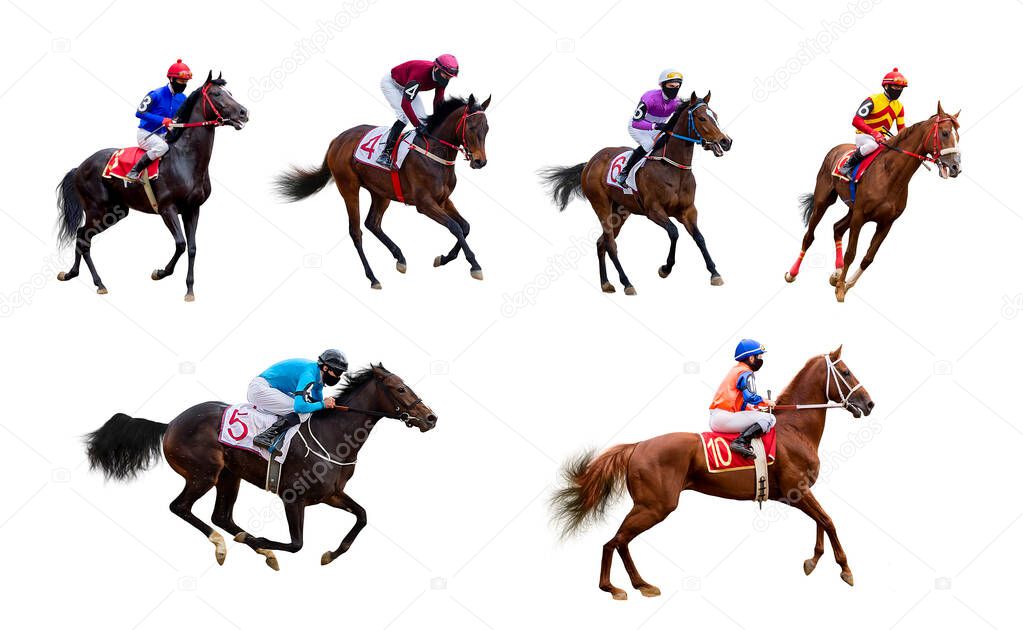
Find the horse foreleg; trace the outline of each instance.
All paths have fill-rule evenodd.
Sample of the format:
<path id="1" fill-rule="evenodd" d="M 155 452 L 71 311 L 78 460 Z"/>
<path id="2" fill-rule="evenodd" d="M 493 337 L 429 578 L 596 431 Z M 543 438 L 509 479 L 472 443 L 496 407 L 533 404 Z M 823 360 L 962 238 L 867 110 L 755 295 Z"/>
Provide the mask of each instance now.
<path id="1" fill-rule="evenodd" d="M 821 530 L 827 533 L 834 553 L 836 563 L 841 567 L 841 578 L 852 587 L 854 583 L 852 572 L 848 565 L 846 555 L 837 536 L 837 532 L 831 519 L 823 509 L 815 497 L 810 491 L 806 490 L 794 505 L 817 523 L 818 527 L 818 542 L 815 551 L 814 564 L 823 552 L 823 541 L 820 534 Z M 807 560 L 804 564 L 804 572 L 808 564 L 811 560 Z"/>
<path id="2" fill-rule="evenodd" d="M 155 269 L 150 276 L 154 280 L 160 280 L 173 274 L 177 262 L 184 253 L 186 249 L 186 242 L 184 234 L 178 214 L 177 208 L 173 203 L 161 209 L 159 214 L 163 220 L 165 225 L 172 235 L 175 242 L 175 247 L 173 255 L 163 269 Z"/>
<path id="3" fill-rule="evenodd" d="M 662 209 L 658 208 L 648 212 L 647 217 L 652 221 L 661 227 L 667 232 L 670 242 L 668 255 L 665 264 L 658 269 L 658 273 L 661 278 L 666 278 L 671 272 L 675 263 L 676 249 L 678 234 L 677 228 L 666 213 Z"/>
<path id="4" fill-rule="evenodd" d="M 854 215 L 850 222 L 848 247 L 844 255 L 844 263 L 839 273 L 835 286 L 836 298 L 838 302 L 844 302 L 848 287 L 846 283 L 846 278 L 848 271 L 855 259 L 859 235 L 863 224 L 862 217 L 858 217 Z"/>
<path id="5" fill-rule="evenodd" d="M 891 222 L 882 225 L 878 225 L 870 244 L 866 253 L 861 261 L 860 265 L 846 285 L 847 290 L 851 288 L 857 281 L 862 273 L 872 262 L 881 244 L 885 239 L 889 232 L 892 226 Z"/>
<path id="6" fill-rule="evenodd" d="M 844 217 L 834 224 L 833 231 L 836 251 L 835 270 L 830 276 L 829 281 L 832 286 L 836 286 L 842 270 L 845 267 L 844 262 L 842 248 L 842 240 L 845 233 L 850 227 L 853 211 L 850 209 Z"/>
<path id="7" fill-rule="evenodd" d="M 335 551 L 326 551 L 321 558 L 321 565 L 327 565 L 348 550 L 360 532 L 367 524 L 366 512 L 364 508 L 343 492 L 338 493 L 325 500 L 327 504 L 353 514 L 356 518 L 356 522 Z"/>
<path id="8" fill-rule="evenodd" d="M 235 541 L 245 543 L 258 552 L 262 550 L 280 550 L 294 553 L 300 550 L 303 545 L 304 514 L 305 504 L 297 500 L 284 503 L 284 509 L 289 528 L 291 539 L 288 543 L 274 541 L 261 537 L 254 537 L 244 532 L 235 535 Z"/>
<path id="9" fill-rule="evenodd" d="M 448 212 L 432 199 L 426 199 L 417 205 L 418 211 L 448 229 L 457 240 L 457 248 L 461 249 L 470 265 L 471 275 L 474 279 L 482 280 L 483 276 L 481 268 L 474 254 L 469 247 L 465 239 L 465 233 L 462 227 L 456 219 L 448 214 Z M 434 262 L 434 266 L 438 266 L 439 256 Z"/>
<path id="10" fill-rule="evenodd" d="M 186 289 L 185 302 L 191 302 L 195 300 L 193 291 L 194 277 L 194 266 L 196 253 L 197 249 L 196 242 L 197 225 L 199 217 L 199 207 L 195 207 L 185 214 L 185 234 L 187 245 L 188 266 L 186 278 Z"/>
<path id="11" fill-rule="evenodd" d="M 697 222 L 698 213 L 695 205 L 690 205 L 681 215 L 681 221 L 689 233 L 700 250 L 705 262 L 706 267 L 711 275 L 710 282 L 712 286 L 720 286 L 724 284 L 723 279 L 716 269 L 716 266 L 710 255 L 704 238 L 698 227 Z"/>
<path id="12" fill-rule="evenodd" d="M 401 273 L 405 273 L 407 269 L 405 258 L 401 250 L 397 245 L 382 229 L 382 223 L 383 215 L 390 203 L 390 199 L 371 193 L 371 205 L 364 226 L 372 232 L 390 252 L 396 261 L 396 269 Z"/>
<path id="13" fill-rule="evenodd" d="M 449 198 L 444 201 L 444 208 L 446 213 L 457 222 L 462 230 L 464 238 L 468 236 L 470 229 L 470 223 L 462 217 Z M 434 266 L 437 267 L 445 265 L 457 258 L 458 254 L 461 248 L 457 242 L 446 255 L 437 256 L 434 261 Z"/>
<path id="14" fill-rule="evenodd" d="M 221 471 L 216 484 L 216 498 L 212 518 L 213 524 L 227 531 L 229 535 L 235 536 L 244 531 L 233 519 L 233 510 L 238 496 L 241 478 L 226 468 Z M 279 570 L 279 565 L 272 551 L 260 549 L 254 550 L 265 557 L 268 566 L 275 570 Z"/>
<path id="15" fill-rule="evenodd" d="M 810 575 L 815 568 L 824 551 L 824 530 L 818 523 L 816 530 L 816 540 L 813 557 L 804 561 L 803 567 L 805 575 Z"/>
<path id="16" fill-rule="evenodd" d="M 349 233 L 364 268 L 365 276 L 370 280 L 372 289 L 382 289 L 381 285 L 374 274 L 363 249 L 362 238 L 362 232 L 360 227 L 359 192 L 358 182 L 346 182 L 336 179 L 336 184 L 345 203 L 349 221 Z"/>

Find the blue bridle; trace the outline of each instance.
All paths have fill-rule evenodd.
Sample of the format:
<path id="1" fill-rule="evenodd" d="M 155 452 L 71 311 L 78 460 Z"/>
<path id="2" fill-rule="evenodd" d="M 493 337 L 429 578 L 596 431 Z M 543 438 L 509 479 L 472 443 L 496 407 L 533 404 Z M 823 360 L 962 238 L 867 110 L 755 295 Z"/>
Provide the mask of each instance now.
<path id="1" fill-rule="evenodd" d="M 688 111 L 687 132 L 691 132 L 695 134 L 696 138 L 690 137 L 685 135 L 677 134 L 671 131 L 667 132 L 670 137 L 700 145 L 704 145 L 704 140 L 695 125 L 694 118 L 694 112 L 702 107 L 708 106 L 704 101 L 698 100 L 696 104 L 690 107 Z"/>

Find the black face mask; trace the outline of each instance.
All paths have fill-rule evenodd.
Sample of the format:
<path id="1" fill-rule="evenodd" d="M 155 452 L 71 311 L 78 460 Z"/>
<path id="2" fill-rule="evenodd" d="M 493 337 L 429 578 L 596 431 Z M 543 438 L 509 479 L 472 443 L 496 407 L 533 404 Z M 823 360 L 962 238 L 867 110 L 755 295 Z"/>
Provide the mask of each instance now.
<path id="1" fill-rule="evenodd" d="M 751 368 L 754 372 L 759 371 L 762 367 L 764 363 L 763 358 L 758 356 L 752 359 L 749 364 Z"/>
<path id="2" fill-rule="evenodd" d="M 900 97 L 902 92 L 902 88 L 886 87 L 885 90 L 886 96 L 891 100 L 896 100 Z"/>
<path id="3" fill-rule="evenodd" d="M 333 376 L 328 372 L 325 371 L 323 374 L 323 380 L 325 384 L 329 386 L 333 386 L 337 385 L 340 380 L 340 376 Z"/>
<path id="4" fill-rule="evenodd" d="M 449 79 L 436 70 L 433 70 L 433 77 L 436 83 L 439 87 L 444 88 L 448 85 Z"/>
<path id="5" fill-rule="evenodd" d="M 676 98 L 679 92 L 680 88 L 672 88 L 662 87 L 662 91 L 664 95 L 667 99 L 671 100 Z"/>
<path id="6" fill-rule="evenodd" d="M 187 85 L 173 81 L 170 83 L 173 93 L 178 94 L 183 93 Z"/>

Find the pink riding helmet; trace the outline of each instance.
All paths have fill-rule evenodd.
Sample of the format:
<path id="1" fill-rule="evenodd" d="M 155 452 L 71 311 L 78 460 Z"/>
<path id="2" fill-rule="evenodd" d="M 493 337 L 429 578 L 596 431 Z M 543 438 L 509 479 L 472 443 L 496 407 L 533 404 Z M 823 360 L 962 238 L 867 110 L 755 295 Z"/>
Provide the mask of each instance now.
<path id="1" fill-rule="evenodd" d="M 452 77 L 457 76 L 459 71 L 459 65 L 457 60 L 454 55 L 448 54 L 443 54 L 435 59 L 435 67 Z"/>

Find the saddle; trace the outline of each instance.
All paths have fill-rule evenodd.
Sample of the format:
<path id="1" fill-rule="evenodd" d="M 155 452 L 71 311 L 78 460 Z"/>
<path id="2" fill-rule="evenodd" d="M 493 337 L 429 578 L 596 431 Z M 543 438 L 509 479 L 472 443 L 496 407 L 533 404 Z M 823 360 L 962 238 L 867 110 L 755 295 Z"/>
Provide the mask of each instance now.
<path id="1" fill-rule="evenodd" d="M 274 457 L 271 458 L 268 449 L 256 446 L 253 442 L 254 437 L 274 424 L 279 419 L 276 415 L 263 412 L 248 403 L 231 406 L 224 410 L 218 432 L 218 441 L 226 446 L 240 449 L 259 454 L 267 463 L 267 473 L 265 489 L 277 495 L 279 487 L 281 467 L 286 459 L 292 439 L 302 425 L 292 427 L 274 443 Z"/>
<path id="2" fill-rule="evenodd" d="M 627 150 L 617 155 L 610 161 L 608 169 L 605 176 L 605 183 L 609 186 L 622 190 L 625 195 L 632 195 L 636 189 L 636 177 L 638 172 L 646 162 L 646 158 L 639 160 L 628 175 L 626 181 L 626 186 L 624 188 L 617 183 L 616 179 L 632 154 L 633 150 Z"/>
<path id="3" fill-rule="evenodd" d="M 736 433 L 704 432 L 700 434 L 708 472 L 715 473 L 754 469 L 755 475 L 754 500 L 761 504 L 769 498 L 768 466 L 774 463 L 776 456 L 776 429 L 772 430 L 766 434 L 752 439 L 751 444 L 755 454 L 754 460 L 748 459 L 731 451 L 728 445 L 740 434 Z"/>
<path id="4" fill-rule="evenodd" d="M 127 181 L 127 177 L 132 168 L 138 161 L 145 152 L 145 150 L 139 147 L 125 147 L 117 150 L 112 154 L 105 167 L 102 174 L 103 178 L 116 178 Z M 160 158 L 158 158 L 147 166 L 146 174 L 150 180 L 157 178 L 159 174 L 159 168 Z"/>

